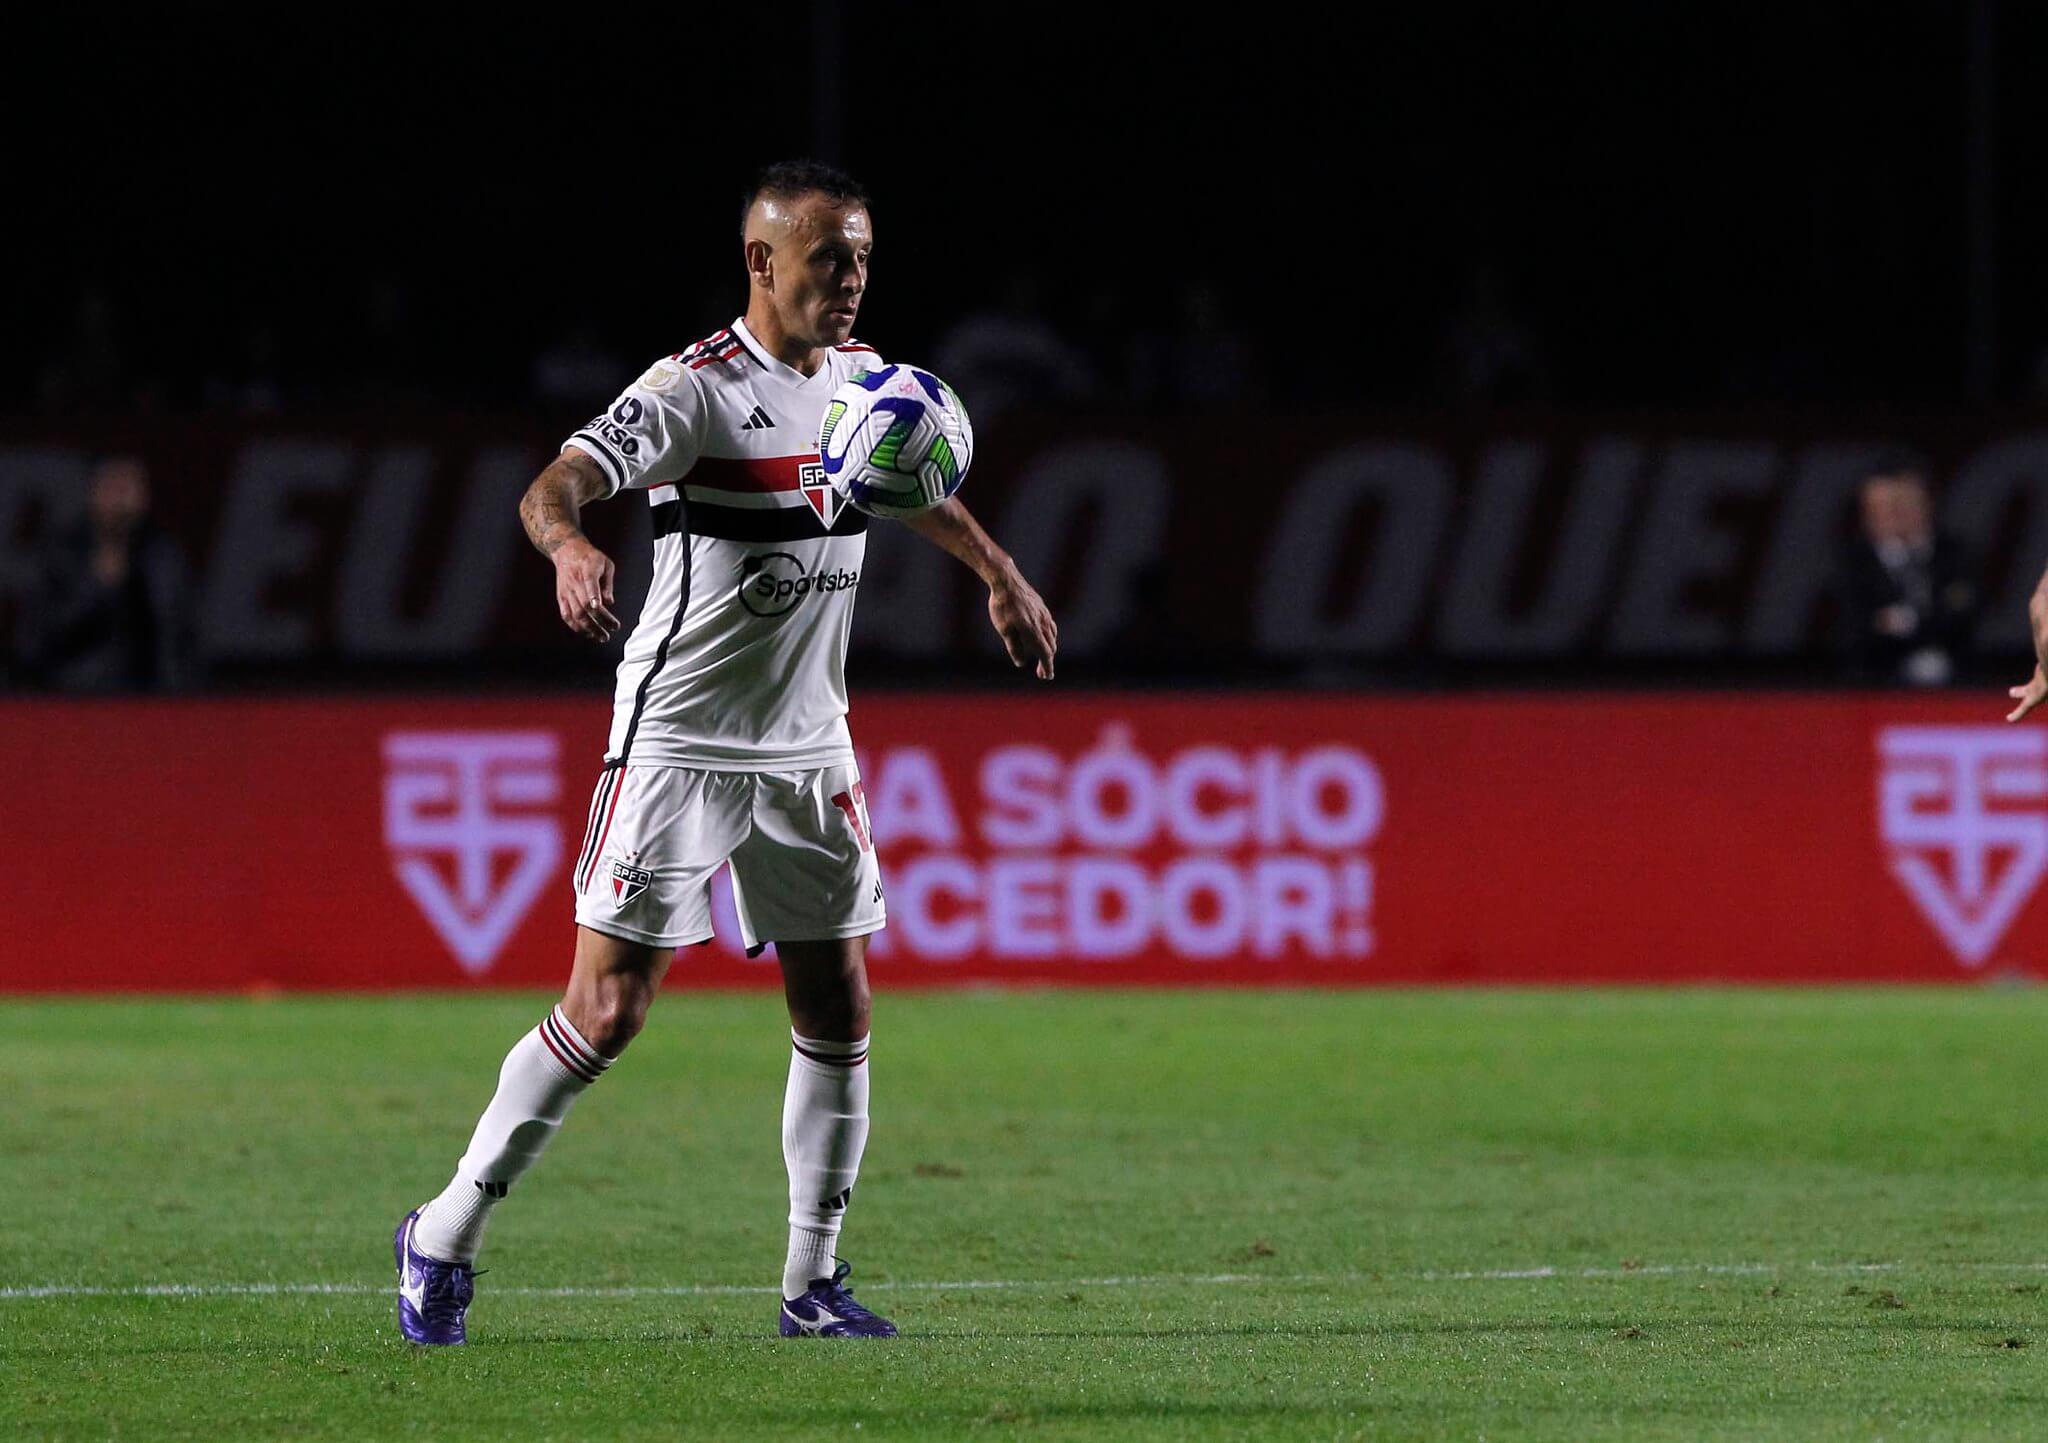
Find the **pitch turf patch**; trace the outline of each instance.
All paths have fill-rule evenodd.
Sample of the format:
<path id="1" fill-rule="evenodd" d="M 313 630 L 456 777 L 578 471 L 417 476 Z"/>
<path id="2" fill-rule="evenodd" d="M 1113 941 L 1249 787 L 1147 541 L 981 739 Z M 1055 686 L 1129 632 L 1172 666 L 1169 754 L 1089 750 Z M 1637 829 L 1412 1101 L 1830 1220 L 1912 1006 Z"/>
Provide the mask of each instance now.
<path id="1" fill-rule="evenodd" d="M 396 1341 L 387 1247 L 397 1216 L 439 1186 L 508 1046 L 541 1005 L 531 997 L 0 1006 L 0 1173 L 11 1201 L 0 1252 L 0 1436 L 40 1438 L 782 1438 L 786 1437 L 1724 1439 L 2024 1438 L 2046 1417 L 2042 1187 L 2048 1124 L 2011 1085 L 2048 1062 L 2048 1005 L 2033 993 L 1825 993 L 885 996 L 877 1014 L 875 1136 L 845 1239 L 861 1288 L 906 1328 L 895 1343 L 791 1346 L 772 1336 L 784 1203 L 776 1125 L 787 1032 L 769 998 L 673 996 L 494 1223 L 467 1350 L 423 1354 Z"/>

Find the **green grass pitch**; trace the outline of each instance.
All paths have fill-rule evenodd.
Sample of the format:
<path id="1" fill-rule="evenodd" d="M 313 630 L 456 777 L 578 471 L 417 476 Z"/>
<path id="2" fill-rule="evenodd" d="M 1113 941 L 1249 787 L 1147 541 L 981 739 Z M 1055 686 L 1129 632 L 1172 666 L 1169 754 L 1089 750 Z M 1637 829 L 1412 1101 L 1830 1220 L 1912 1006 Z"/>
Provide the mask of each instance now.
<path id="1" fill-rule="evenodd" d="M 401 1213 L 440 1186 L 511 1042 L 546 1006 L 538 996 L 0 1004 L 0 1439 L 583 1439 L 2020 1439 L 2048 1432 L 2048 995 L 2020 991 L 925 994 L 881 997 L 874 1040 L 875 1131 L 843 1244 L 864 1298 L 904 1328 L 895 1342 L 785 1342 L 772 1335 L 785 1203 L 777 1129 L 787 1037 L 775 997 L 673 994 L 499 1213 L 465 1350 L 419 1352 L 396 1337 L 388 1234 Z"/>

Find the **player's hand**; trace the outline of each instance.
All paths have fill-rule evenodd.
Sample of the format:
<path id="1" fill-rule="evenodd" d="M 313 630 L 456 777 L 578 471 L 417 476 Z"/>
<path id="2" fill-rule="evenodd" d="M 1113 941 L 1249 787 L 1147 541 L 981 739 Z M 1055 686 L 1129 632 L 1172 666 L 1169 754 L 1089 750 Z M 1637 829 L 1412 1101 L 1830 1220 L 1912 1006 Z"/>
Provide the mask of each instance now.
<path id="1" fill-rule="evenodd" d="M 2031 679 L 2023 685 L 2010 688 L 2007 694 L 2019 704 L 2006 717 L 2007 722 L 2018 722 L 2048 699 L 2048 675 L 2044 675 L 2042 667 L 2037 664 Z"/>
<path id="2" fill-rule="evenodd" d="M 607 641 L 621 626 L 613 612 L 615 567 L 611 559 L 585 539 L 566 541 L 553 555 L 556 572 L 558 610 L 565 624 L 576 634 L 597 642 Z"/>
<path id="3" fill-rule="evenodd" d="M 991 588 L 989 607 L 991 621 L 1013 664 L 1019 667 L 1033 665 L 1039 679 L 1050 681 L 1054 676 L 1054 660 L 1057 647 L 1057 626 L 1049 609 L 1036 591 L 1020 574 L 1006 579 Z"/>

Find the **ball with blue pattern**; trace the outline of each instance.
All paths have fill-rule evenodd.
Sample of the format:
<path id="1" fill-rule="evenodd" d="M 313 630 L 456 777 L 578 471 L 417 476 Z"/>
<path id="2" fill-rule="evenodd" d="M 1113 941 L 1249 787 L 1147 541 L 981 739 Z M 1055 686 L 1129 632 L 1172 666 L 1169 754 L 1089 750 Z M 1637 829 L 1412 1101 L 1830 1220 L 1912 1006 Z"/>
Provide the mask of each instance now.
<path id="1" fill-rule="evenodd" d="M 919 514 L 943 503 L 960 488 L 972 460 L 973 426 L 957 393 L 933 373 L 907 365 L 891 365 L 857 374 L 835 392 L 823 414 L 817 445 L 829 484 L 848 503 L 870 515 L 898 519 Z"/>

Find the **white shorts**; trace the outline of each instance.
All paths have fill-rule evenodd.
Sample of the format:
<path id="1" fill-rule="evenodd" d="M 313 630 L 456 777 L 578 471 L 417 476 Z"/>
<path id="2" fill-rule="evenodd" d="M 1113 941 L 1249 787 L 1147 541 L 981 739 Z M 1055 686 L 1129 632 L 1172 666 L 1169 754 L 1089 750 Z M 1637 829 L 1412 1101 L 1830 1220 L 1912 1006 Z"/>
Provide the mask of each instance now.
<path id="1" fill-rule="evenodd" d="M 771 941 L 823 940 L 867 935 L 886 922 L 882 886 L 857 769 L 847 763 L 822 769 L 781 773 L 707 771 L 675 766 L 630 764 L 606 769 L 597 788 L 574 878 L 577 923 L 610 935 L 664 947 L 691 945 L 713 937 L 708 886 L 718 867 L 730 860 L 733 897 L 744 944 L 753 953 Z"/>

